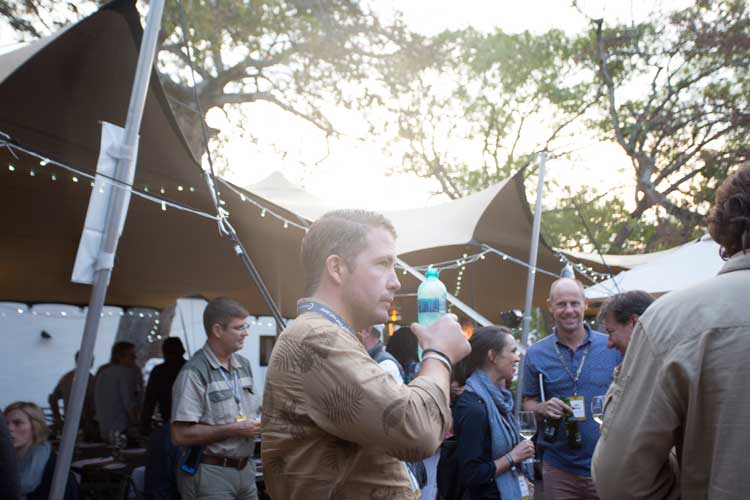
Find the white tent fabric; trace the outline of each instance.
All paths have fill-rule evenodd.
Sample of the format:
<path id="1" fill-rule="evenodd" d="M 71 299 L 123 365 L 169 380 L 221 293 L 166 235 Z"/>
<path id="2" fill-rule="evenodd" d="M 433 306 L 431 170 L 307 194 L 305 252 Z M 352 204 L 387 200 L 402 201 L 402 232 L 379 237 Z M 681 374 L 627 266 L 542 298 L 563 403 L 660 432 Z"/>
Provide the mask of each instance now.
<path id="1" fill-rule="evenodd" d="M 677 247 L 666 250 L 641 254 L 624 255 L 608 254 L 599 255 L 598 253 L 592 253 L 572 251 L 561 251 L 564 255 L 571 257 L 576 261 L 581 261 L 587 265 L 602 266 L 602 258 L 609 267 L 616 268 L 631 269 L 643 264 L 650 262 L 671 252 Z"/>
<path id="2" fill-rule="evenodd" d="M 421 208 L 382 212 L 394 225 L 398 234 L 398 253 L 401 254 L 438 247 L 469 244 L 476 239 L 475 235 L 483 217 L 496 197 L 513 178 L 512 177 L 474 194 L 442 204 Z M 313 221 L 328 211 L 339 207 L 328 204 L 288 181 L 281 172 L 275 172 L 259 183 L 251 186 L 248 191 L 268 200 L 308 220 Z M 440 229 L 435 231 L 425 231 L 430 226 Z M 498 217 L 497 213 L 488 215 L 492 217 Z"/>
<path id="3" fill-rule="evenodd" d="M 724 262 L 719 255 L 719 245 L 707 235 L 699 239 L 663 252 L 660 252 L 642 264 L 630 270 L 622 272 L 614 277 L 586 289 L 586 297 L 591 301 L 600 301 L 618 293 L 633 290 L 643 290 L 655 295 L 660 295 L 670 291 L 685 288 L 716 275 Z"/>

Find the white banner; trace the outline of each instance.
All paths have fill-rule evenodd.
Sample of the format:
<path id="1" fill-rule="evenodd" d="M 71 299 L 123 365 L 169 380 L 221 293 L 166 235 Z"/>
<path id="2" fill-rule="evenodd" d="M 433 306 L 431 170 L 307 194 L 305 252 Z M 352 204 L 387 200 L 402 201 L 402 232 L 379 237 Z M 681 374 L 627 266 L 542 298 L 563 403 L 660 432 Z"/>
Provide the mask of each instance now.
<path id="1" fill-rule="evenodd" d="M 97 173 L 91 194 L 83 230 L 72 274 L 72 281 L 81 284 L 93 284 L 95 272 L 99 269 L 112 267 L 114 255 L 101 255 L 101 247 L 105 230 L 108 206 L 115 189 L 125 189 L 125 202 L 123 206 L 123 213 L 120 219 L 121 225 L 117 233 L 117 239 L 121 235 L 129 204 L 131 194 L 129 189 L 121 185 L 114 185 L 111 179 L 115 177 L 117 163 L 121 157 L 133 162 L 137 148 L 137 139 L 135 147 L 131 151 L 125 150 L 122 146 L 124 139 L 124 128 L 102 121 L 102 132 L 100 150 L 97 166 Z M 131 178 L 122 180 L 128 185 L 132 185 L 135 169 L 130 169 Z"/>

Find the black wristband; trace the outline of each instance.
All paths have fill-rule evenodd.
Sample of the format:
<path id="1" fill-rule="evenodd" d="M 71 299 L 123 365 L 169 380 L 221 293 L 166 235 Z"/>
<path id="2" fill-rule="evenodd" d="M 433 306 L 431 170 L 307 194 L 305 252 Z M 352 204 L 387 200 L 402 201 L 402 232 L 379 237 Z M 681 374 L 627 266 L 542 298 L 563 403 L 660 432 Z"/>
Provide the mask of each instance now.
<path id="1" fill-rule="evenodd" d="M 429 348 L 430 349 L 426 349 L 422 352 L 425 354 L 431 352 L 443 358 L 447 361 L 450 366 L 450 369 L 452 373 L 453 368 L 453 364 L 451 360 L 447 355 L 442 352 L 435 349 Z"/>

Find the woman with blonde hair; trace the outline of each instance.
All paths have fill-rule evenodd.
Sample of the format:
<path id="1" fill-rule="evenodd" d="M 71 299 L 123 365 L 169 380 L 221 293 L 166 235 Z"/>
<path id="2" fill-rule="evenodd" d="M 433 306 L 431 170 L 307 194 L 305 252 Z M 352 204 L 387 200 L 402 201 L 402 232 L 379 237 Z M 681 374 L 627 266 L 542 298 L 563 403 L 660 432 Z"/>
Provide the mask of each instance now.
<path id="1" fill-rule="evenodd" d="M 8 428 L 16 455 L 18 466 L 21 500 L 40 500 L 49 498 L 50 491 L 56 455 L 47 439 L 49 435 L 49 430 L 40 407 L 34 403 L 28 402 L 15 402 L 5 408 L 4 414 L 8 422 Z M 71 474 L 68 479 L 64 499 L 69 500 L 78 500 L 78 484 Z"/>

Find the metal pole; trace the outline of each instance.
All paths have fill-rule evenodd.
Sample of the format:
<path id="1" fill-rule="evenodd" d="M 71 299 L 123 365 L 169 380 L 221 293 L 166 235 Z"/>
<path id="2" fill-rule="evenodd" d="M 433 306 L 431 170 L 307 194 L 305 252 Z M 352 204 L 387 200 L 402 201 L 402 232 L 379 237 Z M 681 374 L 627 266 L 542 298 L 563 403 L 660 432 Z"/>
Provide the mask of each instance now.
<path id="1" fill-rule="evenodd" d="M 80 352 L 70 399 L 70 405 L 66 407 L 62 439 L 52 480 L 50 500 L 63 500 L 84 401 L 99 323 L 112 271 L 112 263 L 96 271 L 81 344 Z M 136 146 L 152 70 L 164 6 L 164 0 L 152 0 L 143 36 L 133 84 L 125 129 L 123 146 L 125 151 L 132 151 Z M 124 211 L 126 199 L 125 190 L 116 182 L 108 205 L 105 231 L 99 253 L 100 257 L 109 255 L 114 256 L 119 241 L 120 229 L 124 224 Z M 116 169 L 115 178 L 120 181 L 131 179 L 136 162 L 137 151 L 133 151 L 132 158 L 119 158 Z"/>
<path id="2" fill-rule="evenodd" d="M 530 248 L 529 263 L 523 322 L 523 327 L 521 343 L 524 349 L 528 349 L 528 339 L 530 326 L 533 294 L 535 279 L 542 210 L 542 202 L 544 182 L 546 158 L 546 152 L 539 153 L 539 165 L 537 195 L 536 200 Z M 523 378 L 525 359 L 525 355 L 519 364 L 519 368 L 517 385 L 515 411 L 517 416 L 521 408 L 521 400 L 523 385 Z"/>

